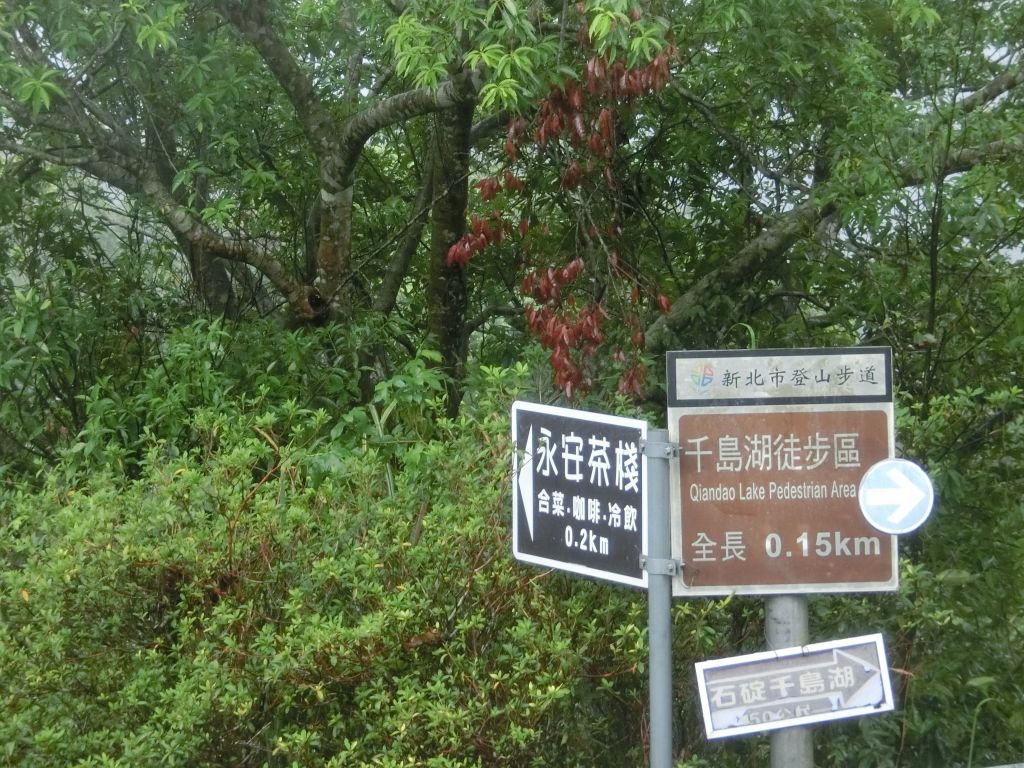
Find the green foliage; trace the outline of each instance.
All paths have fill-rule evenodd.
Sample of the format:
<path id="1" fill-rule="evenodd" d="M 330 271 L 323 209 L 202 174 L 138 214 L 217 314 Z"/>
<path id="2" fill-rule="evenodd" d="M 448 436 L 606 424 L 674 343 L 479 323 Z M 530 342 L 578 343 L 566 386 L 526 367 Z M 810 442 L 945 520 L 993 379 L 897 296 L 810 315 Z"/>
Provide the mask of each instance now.
<path id="1" fill-rule="evenodd" d="M 439 27 L 423 23 L 413 13 L 403 13 L 387 32 L 387 40 L 394 48 L 397 61 L 397 70 L 400 75 L 410 77 L 417 86 L 437 85 L 445 73 L 445 65 L 454 47 L 454 40 Z"/>
<path id="2" fill-rule="evenodd" d="M 19 101 L 29 104 L 34 115 L 49 108 L 53 97 L 63 97 L 64 93 L 58 84 L 54 80 L 59 76 L 55 70 L 42 66 L 31 72 L 25 72 L 23 76 L 16 84 L 14 89 L 16 97 Z"/>
<path id="3" fill-rule="evenodd" d="M 680 349 L 888 344 L 895 352 L 899 450 L 928 467 L 940 500 L 929 526 L 904 541 L 899 593 L 814 600 L 813 639 L 884 631 L 897 686 L 897 713 L 818 729 L 819 765 L 989 765 L 1020 760 L 1022 740 L 1024 457 L 1021 108 L 1022 3 L 968 4 L 942 0 L 735 0 L 554 3 L 448 0 L 211 3 L 47 1 L 0 5 L 0 765 L 190 765 L 637 765 L 643 763 L 646 656 L 643 595 L 511 563 L 508 538 L 508 407 L 515 397 L 562 403 L 551 369 L 558 343 L 587 362 L 579 406 L 663 422 L 663 364 L 645 340 L 670 309 Z M 764 764 L 766 739 L 706 742 L 688 669 L 693 661 L 763 648 L 763 617 L 757 600 L 679 602 L 674 609 L 677 760 L 685 766 Z M 457 154 L 436 150 L 449 111 L 434 113 L 428 90 L 472 69 L 483 85 L 460 119 L 476 124 L 458 185 L 420 187 Z M 459 360 L 441 359 L 426 341 L 437 273 L 463 306 L 449 318 Z M 322 326 L 285 330 L 274 305 L 316 287 L 335 307 Z M 240 299 L 229 308 L 208 301 L 201 262 L 210 255 Z M 326 288 L 318 250 L 351 235 L 342 276 Z M 442 237 L 473 239 L 475 257 L 463 265 L 431 263 Z M 418 229 L 450 202 L 458 219 L 468 187 L 472 225 Z M 548 349 L 531 342 L 522 313 L 544 301 L 562 312 L 540 317 Z M 394 274 L 403 278 L 392 307 L 374 310 L 377 288 Z M 356 115 L 376 128 L 363 147 L 345 147 Z M 449 391 L 463 386 L 462 415 L 447 421 Z M 428 112 L 380 115 L 413 101 Z M 508 109 L 521 119 L 492 131 Z"/>
<path id="4" fill-rule="evenodd" d="M 154 336 L 152 312 L 158 304 L 168 320 L 174 319 L 178 301 L 169 287 L 170 273 L 161 248 L 151 247 L 146 260 L 136 259 L 138 243 L 130 234 L 131 211 L 107 210 L 105 214 L 124 217 L 123 240 L 118 241 L 97 210 L 62 202 L 62 196 L 82 199 L 93 187 L 70 175 L 54 174 L 41 180 L 37 186 L 4 202 L 6 222 L 0 229 L 0 265 L 5 273 L 0 282 L 0 424 L 0 479 L 29 475 L 51 463 L 60 448 L 81 429 L 85 418 L 82 399 L 101 376 L 106 376 L 111 387 L 123 391 L 137 371 L 137 364 L 149 353 Z M 142 285 L 166 289 L 162 294 L 138 290 Z"/>
<path id="5" fill-rule="evenodd" d="M 187 7 L 185 3 L 171 3 L 164 5 L 158 5 L 153 14 L 143 12 L 139 14 L 139 21 L 135 37 L 137 45 L 146 50 L 151 57 L 155 55 L 157 49 L 167 49 L 172 48 L 176 45 L 175 29 L 178 25 Z M 132 3 L 127 3 L 122 7 L 126 10 L 135 10 Z"/>
<path id="6" fill-rule="evenodd" d="M 162 439 L 152 442 L 135 481 L 126 485 L 114 474 L 95 473 L 92 480 L 70 489 L 55 476 L 39 491 L 8 492 L 0 519 L 0 670 L 11 682 L 0 695 L 5 717 L 0 725 L 1 761 L 10 765 L 424 765 L 634 765 L 643 700 L 643 601 L 640 596 L 512 565 L 506 518 L 508 427 L 505 405 L 451 422 L 407 453 L 393 489 L 385 482 L 388 462 L 373 433 L 334 435 L 327 416 L 277 399 L 192 411 L 185 426 L 202 439 L 193 450 L 175 455 Z M 415 368 L 388 383 L 424 383 Z M 207 363 L 200 359 L 192 370 L 203 388 Z M 325 455 L 336 458 L 328 473 L 315 474 Z M 218 333 L 208 332 L 202 345 L 219 344 Z"/>

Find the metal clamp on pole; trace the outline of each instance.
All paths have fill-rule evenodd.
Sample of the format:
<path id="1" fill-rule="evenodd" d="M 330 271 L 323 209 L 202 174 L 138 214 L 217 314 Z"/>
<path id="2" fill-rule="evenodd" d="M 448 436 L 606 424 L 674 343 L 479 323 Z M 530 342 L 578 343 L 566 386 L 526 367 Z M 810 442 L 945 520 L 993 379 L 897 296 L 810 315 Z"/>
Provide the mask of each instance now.
<path id="1" fill-rule="evenodd" d="M 641 450 L 646 457 L 668 459 L 678 457 L 679 453 L 679 444 L 670 442 L 646 439 L 641 441 Z"/>
<path id="2" fill-rule="evenodd" d="M 680 563 L 677 559 L 656 558 L 641 554 L 639 559 L 641 569 L 646 571 L 652 575 L 674 576 L 680 571 Z"/>

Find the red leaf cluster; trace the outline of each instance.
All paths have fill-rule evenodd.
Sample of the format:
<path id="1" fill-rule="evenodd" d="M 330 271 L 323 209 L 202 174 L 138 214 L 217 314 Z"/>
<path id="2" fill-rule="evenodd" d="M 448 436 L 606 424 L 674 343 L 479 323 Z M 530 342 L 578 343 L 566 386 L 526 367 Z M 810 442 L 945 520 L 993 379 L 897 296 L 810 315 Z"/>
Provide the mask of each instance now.
<path id="1" fill-rule="evenodd" d="M 490 220 L 480 218 L 475 214 L 471 214 L 470 231 L 465 234 L 448 249 L 446 262 L 449 267 L 456 266 L 465 267 L 471 258 L 492 243 L 501 242 L 507 233 L 511 231 L 511 224 L 502 218 L 500 211 L 493 211 Z"/>
<path id="2" fill-rule="evenodd" d="M 525 133 L 527 128 L 527 122 L 521 117 L 514 117 L 509 121 L 506 141 L 504 147 L 506 154 L 511 162 L 515 162 L 517 154 L 517 147 Z"/>
<path id="3" fill-rule="evenodd" d="M 646 66 L 629 68 L 620 59 L 610 63 L 605 55 L 591 57 L 587 62 L 582 83 L 570 81 L 560 86 L 553 86 L 538 112 L 533 138 L 538 145 L 566 138 L 573 147 L 586 147 L 592 156 L 608 162 L 614 155 L 617 144 L 614 105 L 633 102 L 636 98 L 662 90 L 669 79 L 669 60 L 675 55 L 674 48 L 658 53 Z M 571 190 L 578 187 L 586 176 L 595 169 L 590 159 L 583 164 L 574 159 L 562 173 L 560 188 Z M 505 149 L 507 155 L 514 160 L 522 140 L 524 124 L 518 119 L 510 124 Z M 605 177 L 608 185 L 614 187 L 611 171 L 606 166 Z"/>
<path id="4" fill-rule="evenodd" d="M 556 384 L 571 398 L 574 391 L 585 390 L 592 383 L 585 373 L 582 361 L 590 356 L 606 338 L 601 326 L 609 316 L 602 306 L 595 304 L 584 306 L 576 312 L 563 312 L 553 304 L 545 304 L 539 308 L 529 307 L 526 311 L 528 325 L 544 347 L 551 350 L 550 358 Z"/>
<path id="5" fill-rule="evenodd" d="M 484 201 L 492 201 L 502 190 L 500 181 L 494 177 L 487 177 L 473 184 L 480 193 Z"/>
<path id="6" fill-rule="evenodd" d="M 609 62 L 605 56 L 596 56 L 588 60 L 585 71 L 587 92 L 592 96 L 610 96 L 617 100 L 631 101 L 643 95 L 660 92 L 669 80 L 669 62 L 676 52 L 672 47 L 658 53 L 646 66 L 629 68 L 620 60 Z"/>
<path id="7" fill-rule="evenodd" d="M 590 303 L 578 309 L 572 295 L 563 302 L 563 290 L 580 277 L 585 265 L 581 258 L 577 258 L 560 268 L 550 267 L 533 271 L 523 279 L 522 292 L 532 296 L 539 304 L 526 308 L 526 319 L 531 332 L 537 336 L 542 346 L 551 352 L 550 358 L 557 386 L 564 390 L 567 397 L 590 386 L 590 377 L 586 375 L 584 363 L 606 339 L 601 326 L 609 317 L 603 306 Z"/>
<path id="8" fill-rule="evenodd" d="M 510 191 L 520 192 L 525 190 L 525 182 L 510 171 L 506 169 L 503 176 L 506 190 Z"/>
<path id="9" fill-rule="evenodd" d="M 626 370 L 621 377 L 619 382 L 618 389 L 620 394 L 638 399 L 642 397 L 642 389 L 647 373 L 647 368 L 641 361 L 634 361 Z"/>
<path id="10" fill-rule="evenodd" d="M 448 265 L 465 266 L 476 253 L 518 230 L 524 254 L 534 247 L 528 215 L 522 213 L 516 227 L 512 213 L 497 207 L 513 206 L 512 194 L 525 196 L 524 211 L 539 210 L 531 205 L 525 181 L 513 171 L 519 157 L 534 144 L 536 149 L 561 142 L 555 155 L 564 161 L 557 188 L 568 191 L 598 183 L 611 190 L 617 187 L 613 163 L 617 148 L 622 142 L 620 123 L 634 100 L 663 89 L 669 78 L 669 63 L 676 53 L 670 48 L 642 67 L 628 67 L 623 61 L 609 61 L 605 55 L 593 55 L 587 62 L 579 82 L 570 80 L 561 85 L 553 85 L 530 125 L 520 116 L 509 121 L 504 146 L 508 166 L 473 184 L 483 200 L 495 208 L 488 220 L 472 215 L 470 229 L 448 252 Z M 582 298 L 588 287 L 574 285 L 584 270 L 583 260 L 578 257 L 560 267 L 538 267 L 527 273 L 521 284 L 522 293 L 536 302 L 526 309 L 527 326 L 549 352 L 556 383 L 568 396 L 591 387 L 598 349 L 610 342 L 603 326 L 609 316 L 602 302 Z M 647 372 L 638 355 L 619 352 L 615 360 L 626 368 L 619 382 L 619 391 L 627 396 L 639 397 Z M 643 348 L 644 338 L 639 315 L 625 307 L 624 326 L 609 327 L 609 334 L 637 352 Z M 611 276 L 632 283 L 629 299 L 634 305 L 640 302 L 639 274 L 616 250 L 607 252 Z M 589 223 L 590 238 L 597 241 L 606 231 L 609 242 L 623 236 L 614 214 L 609 223 Z M 534 221 L 538 238 L 549 232 L 546 221 Z M 668 299 L 659 293 L 655 301 L 664 313 L 670 305 Z M 634 8 L 631 17 L 641 12 Z"/>
<path id="11" fill-rule="evenodd" d="M 569 165 L 563 173 L 560 182 L 561 188 L 568 190 L 576 189 L 582 183 L 583 177 L 583 170 L 579 162 L 574 159 Z"/>
<path id="12" fill-rule="evenodd" d="M 564 134 L 574 146 L 587 145 L 595 156 L 605 154 L 605 148 L 610 145 L 612 130 L 611 111 L 607 108 L 601 110 L 602 116 L 596 121 L 591 118 L 592 100 L 580 86 L 570 81 L 561 87 L 553 85 L 547 98 L 542 102 L 537 119 L 537 127 L 534 132 L 534 140 L 541 145 L 562 138 Z"/>
<path id="13" fill-rule="evenodd" d="M 582 273 L 584 266 L 582 259 L 577 258 L 560 268 L 550 267 L 543 271 L 537 270 L 527 275 L 524 279 L 521 287 L 523 293 L 530 295 L 539 302 L 543 304 L 560 301 L 562 288 L 572 282 Z"/>

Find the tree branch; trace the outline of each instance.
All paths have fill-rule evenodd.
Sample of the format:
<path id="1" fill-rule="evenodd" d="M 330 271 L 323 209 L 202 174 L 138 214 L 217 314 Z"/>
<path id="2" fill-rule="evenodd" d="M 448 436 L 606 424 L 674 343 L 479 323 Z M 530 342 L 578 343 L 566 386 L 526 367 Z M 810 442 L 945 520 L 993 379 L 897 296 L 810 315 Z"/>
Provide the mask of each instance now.
<path id="1" fill-rule="evenodd" d="M 742 140 L 723 126 L 714 113 L 713 107 L 695 94 L 677 83 L 673 82 L 670 86 L 699 111 L 712 129 L 731 146 L 753 168 L 767 178 L 785 186 L 807 193 L 811 190 L 807 185 L 794 179 L 789 178 L 766 166 L 758 160 Z"/>
<path id="2" fill-rule="evenodd" d="M 821 205 L 811 199 L 781 215 L 755 238 L 742 247 L 728 263 L 709 272 L 675 300 L 669 310 L 648 327 L 645 336 L 646 348 L 655 354 L 669 349 L 692 316 L 693 309 L 702 305 L 716 285 L 741 283 L 750 279 L 765 268 L 770 267 L 785 255 L 789 248 L 805 236 L 813 233 L 815 227 L 822 219 L 837 212 L 832 202 Z M 951 152 L 940 173 L 944 176 L 966 171 L 979 165 L 1024 154 L 1024 133 L 1006 139 Z M 907 164 L 897 169 L 896 180 L 901 187 L 916 186 L 928 180 L 925 169 Z M 869 190 L 868 186 L 853 183 L 853 196 L 865 196 Z"/>
<path id="3" fill-rule="evenodd" d="M 345 179 L 351 174 L 366 141 L 375 133 L 385 127 L 472 101 L 476 96 L 482 84 L 482 79 L 477 71 L 465 71 L 433 88 L 422 88 L 392 96 L 352 116 L 345 121 L 342 132 L 340 161 L 337 174 L 339 179 Z"/>
<path id="4" fill-rule="evenodd" d="M 977 147 L 970 147 L 949 152 L 943 171 L 944 177 L 967 171 L 979 165 L 999 160 L 1009 159 L 1024 153 L 1024 134 L 1017 134 L 1006 139 L 994 141 Z M 908 187 L 921 182 L 913 174 L 907 174 L 904 179 L 916 179 L 912 182 L 908 182 Z"/>
<path id="5" fill-rule="evenodd" d="M 316 93 L 311 80 L 302 69 L 268 19 L 264 0 L 245 2 L 227 0 L 219 5 L 222 14 L 258 52 L 292 104 L 309 141 L 321 157 L 329 153 L 334 125 L 327 111 Z"/>
<path id="6" fill-rule="evenodd" d="M 512 112 L 508 110 L 503 110 L 484 118 L 473 125 L 471 131 L 471 141 L 474 145 L 483 139 L 488 138 L 496 132 L 506 127 L 513 116 Z"/>
<path id="7" fill-rule="evenodd" d="M 379 96 L 396 73 L 396 66 L 392 63 L 384 70 L 370 88 L 368 93 L 372 96 Z"/>
<path id="8" fill-rule="evenodd" d="M 676 335 L 684 329 L 691 317 L 692 310 L 700 305 L 715 285 L 724 283 L 737 284 L 747 280 L 782 257 L 792 245 L 806 235 L 812 233 L 817 223 L 827 212 L 813 202 L 806 202 L 784 214 L 738 251 L 728 263 L 706 274 L 673 302 L 668 312 L 659 317 L 645 332 L 645 343 L 648 350 L 657 353 L 665 351 L 676 342 Z"/>
<path id="9" fill-rule="evenodd" d="M 86 150 L 84 154 L 78 154 L 83 148 L 52 148 L 44 150 L 34 148 L 0 139 L 0 149 L 15 154 L 43 162 L 61 166 L 84 166 L 94 161 L 98 158 L 93 150 Z M 64 154 L 74 152 L 75 154 Z"/>
<path id="10" fill-rule="evenodd" d="M 960 101 L 958 105 L 962 112 L 968 113 L 991 102 L 1003 94 L 1024 83 L 1024 64 L 1015 68 L 1005 71 L 993 79 L 988 83 Z"/>
<path id="11" fill-rule="evenodd" d="M 488 321 L 494 317 L 502 316 L 505 317 L 513 317 L 521 314 L 523 311 L 522 307 L 510 305 L 490 305 L 483 310 L 476 316 L 466 321 L 464 328 L 464 333 L 467 337 L 478 330 Z"/>
<path id="12" fill-rule="evenodd" d="M 420 190 L 413 204 L 413 212 L 407 225 L 404 236 L 398 246 L 388 266 L 372 307 L 375 312 L 390 313 L 394 308 L 401 285 L 406 275 L 413 256 L 420 242 L 423 228 L 427 219 L 432 203 L 433 175 L 431 169 L 433 165 L 428 162 Z"/>
<path id="13" fill-rule="evenodd" d="M 291 306 L 301 315 L 311 318 L 317 313 L 309 304 L 309 289 L 293 277 L 274 257 L 268 250 L 254 242 L 226 237 L 218 233 L 196 218 L 192 212 L 178 204 L 171 193 L 157 177 L 155 173 L 149 173 L 140 180 L 140 191 L 156 209 L 162 219 L 175 235 L 197 246 L 218 257 L 250 265 L 266 276 L 280 293 L 285 296 Z"/>

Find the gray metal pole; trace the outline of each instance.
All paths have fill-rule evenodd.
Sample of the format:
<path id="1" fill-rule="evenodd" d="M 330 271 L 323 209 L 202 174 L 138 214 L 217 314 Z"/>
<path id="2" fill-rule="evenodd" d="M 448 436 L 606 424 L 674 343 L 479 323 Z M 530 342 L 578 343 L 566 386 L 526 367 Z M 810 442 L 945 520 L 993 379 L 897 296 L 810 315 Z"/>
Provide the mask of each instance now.
<path id="1" fill-rule="evenodd" d="M 667 429 L 649 429 L 647 440 L 650 450 L 646 451 L 648 459 L 648 482 L 649 496 L 647 569 L 648 573 L 648 609 L 650 724 L 650 768 L 672 768 L 672 655 L 671 650 L 672 566 L 667 564 L 671 561 L 671 528 L 669 488 L 671 448 Z"/>
<path id="2" fill-rule="evenodd" d="M 769 650 L 805 645 L 809 642 L 808 615 L 808 602 L 805 595 L 781 595 L 766 597 L 766 637 Z M 812 730 L 808 725 L 775 730 L 770 733 L 770 768 L 814 768 Z"/>

